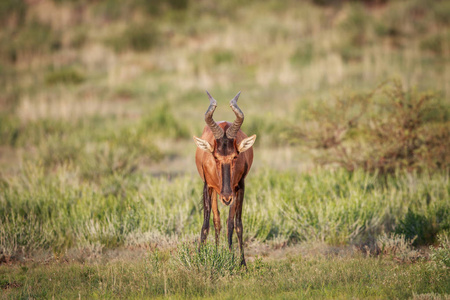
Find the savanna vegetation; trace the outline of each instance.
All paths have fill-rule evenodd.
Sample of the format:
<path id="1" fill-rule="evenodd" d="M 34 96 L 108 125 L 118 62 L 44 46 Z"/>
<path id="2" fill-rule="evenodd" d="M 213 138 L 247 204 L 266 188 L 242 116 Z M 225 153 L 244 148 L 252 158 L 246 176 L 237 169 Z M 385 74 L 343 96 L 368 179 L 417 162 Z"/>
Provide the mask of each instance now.
<path id="1" fill-rule="evenodd" d="M 154 298 L 162 297 L 183 298 L 386 298 L 445 299 L 450 293 L 450 6 L 448 1 L 316 1 L 162 1 L 9 0 L 0 2 L 0 286 L 2 298 Z M 204 125 L 203 116 L 208 104 L 205 88 L 219 101 L 214 119 L 231 121 L 235 118 L 227 103 L 241 89 L 239 104 L 245 114 L 243 132 L 258 135 L 254 149 L 256 159 L 247 180 L 243 219 L 248 269 L 241 269 L 234 254 L 225 249 L 225 233 L 218 249 L 210 245 L 196 251 L 203 217 L 201 202 L 202 183 L 196 172 L 192 135 L 200 135 Z M 227 216 L 225 206 L 220 207 L 223 225 Z"/>

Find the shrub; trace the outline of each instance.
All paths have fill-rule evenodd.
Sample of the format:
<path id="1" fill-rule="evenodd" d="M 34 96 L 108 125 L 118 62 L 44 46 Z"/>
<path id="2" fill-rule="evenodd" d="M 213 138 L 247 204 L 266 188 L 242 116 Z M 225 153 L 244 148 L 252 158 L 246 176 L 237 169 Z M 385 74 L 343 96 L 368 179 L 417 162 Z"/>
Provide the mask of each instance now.
<path id="1" fill-rule="evenodd" d="M 450 42 L 450 34 L 436 34 L 428 37 L 423 40 L 420 44 L 420 48 L 425 51 L 428 51 L 436 55 L 443 55 L 445 50 L 445 44 Z"/>
<path id="2" fill-rule="evenodd" d="M 450 271 L 450 231 L 445 231 L 438 235 L 439 246 L 436 248 L 432 246 L 430 248 L 431 253 L 430 254 L 430 259 L 434 264 L 436 267 Z"/>
<path id="3" fill-rule="evenodd" d="M 80 167 L 81 174 L 84 179 L 93 180 L 100 180 L 109 175 L 129 175 L 136 172 L 143 161 L 149 161 L 151 162 L 158 161 L 162 156 L 161 152 L 152 142 L 145 139 L 141 140 L 136 136 L 130 136 L 128 140 L 124 135 L 119 137 L 112 137 L 110 142 L 99 143 L 85 149 L 82 154 L 78 159 L 77 163 Z M 116 189 L 113 186 L 114 194 Z"/>
<path id="4" fill-rule="evenodd" d="M 0 113 L 0 145 L 8 145 L 13 146 L 16 144 L 18 136 L 19 136 L 20 128 L 20 123 L 18 119 L 17 118 L 5 113 Z"/>
<path id="5" fill-rule="evenodd" d="M 3 1 L 0 1 L 0 25 L 5 25 L 10 19 L 15 18 L 16 18 L 16 23 L 20 24 L 24 21 L 26 13 L 27 8 L 26 4 L 24 0 L 7 0 Z"/>
<path id="6" fill-rule="evenodd" d="M 343 37 L 337 49 L 341 55 L 344 61 L 359 61 L 362 57 L 362 47 L 368 44 L 369 40 L 369 36 L 368 33 L 371 22 L 370 16 L 362 5 L 358 3 L 354 3 L 352 6 L 347 18 L 339 25 L 342 32 Z"/>
<path id="7" fill-rule="evenodd" d="M 132 50 L 138 52 L 143 52 L 148 51 L 157 46 L 160 41 L 160 33 L 152 22 L 148 24 L 135 24 L 131 25 L 121 34 L 115 37 L 111 38 L 106 41 L 106 44 L 110 46 L 117 52 L 121 52 L 125 50 Z"/>
<path id="8" fill-rule="evenodd" d="M 178 265 L 188 271 L 205 272 L 209 274 L 212 279 L 216 279 L 220 276 L 231 275 L 239 271 L 240 267 L 238 256 L 236 256 L 225 247 L 217 247 L 211 244 L 207 244 L 198 248 L 187 244 L 183 244 L 178 248 L 177 257 Z"/>
<path id="9" fill-rule="evenodd" d="M 432 9 L 434 13 L 436 20 L 443 24 L 444 25 L 449 25 L 450 23 L 450 17 L 449 19 L 450 11 L 450 2 L 446 1 L 433 1 L 432 4 Z"/>
<path id="10" fill-rule="evenodd" d="M 291 63 L 303 66 L 309 65 L 312 61 L 314 53 L 314 49 L 313 44 L 312 42 L 307 42 L 301 46 L 298 47 L 295 52 L 291 55 L 290 59 Z"/>
<path id="11" fill-rule="evenodd" d="M 435 239 L 437 233 L 436 229 L 428 218 L 423 215 L 414 212 L 408 209 L 408 213 L 405 216 L 399 223 L 394 231 L 398 234 L 404 235 L 408 239 L 414 240 L 414 245 L 423 245 L 433 243 Z"/>
<path id="12" fill-rule="evenodd" d="M 187 129 L 176 119 L 172 113 L 169 105 L 166 103 L 155 108 L 148 116 L 143 117 L 142 121 L 138 128 L 138 132 L 147 132 L 151 134 L 160 135 L 170 138 L 185 138 L 189 137 L 189 133 Z"/>
<path id="13" fill-rule="evenodd" d="M 222 64 L 231 63 L 234 61 L 235 57 L 234 53 L 232 51 L 226 50 L 219 50 L 214 52 L 213 53 L 213 57 L 215 64 Z"/>
<path id="14" fill-rule="evenodd" d="M 11 36 L 12 42 L 10 43 L 11 47 L 10 51 L 14 51 L 18 55 L 32 55 L 36 53 L 45 53 L 55 51 L 61 49 L 61 39 L 60 34 L 54 32 L 50 26 L 34 20 L 21 29 L 17 32 L 13 32 Z"/>
<path id="15" fill-rule="evenodd" d="M 139 1 L 136 1 L 138 9 L 143 9 L 148 13 L 155 16 L 160 15 L 166 10 L 172 10 L 184 12 L 185 11 L 189 8 L 189 0 L 177 0 L 159 1 L 155 1 L 137 0 Z"/>
<path id="16" fill-rule="evenodd" d="M 71 37 L 69 44 L 72 47 L 76 49 L 78 49 L 85 45 L 88 39 L 87 33 L 84 31 L 80 29 L 81 30 L 77 30 Z"/>
<path id="17" fill-rule="evenodd" d="M 404 235 L 398 235 L 392 233 L 388 235 L 385 233 L 377 238 L 376 245 L 378 249 L 382 255 L 387 255 L 391 256 L 395 260 L 401 262 L 411 262 L 416 260 L 421 257 L 418 251 L 414 250 L 412 246 L 415 240 L 415 236 L 411 240 Z"/>
<path id="18" fill-rule="evenodd" d="M 104 1 L 99 1 L 94 7 L 93 11 L 96 17 L 103 19 L 106 21 L 110 21 L 119 19 L 131 13 L 130 8 L 130 1 L 112 0 L 106 0 Z M 153 2 L 152 0 L 148 2 Z"/>
<path id="19" fill-rule="evenodd" d="M 20 57 L 29 57 L 44 54 L 58 50 L 61 48 L 61 37 L 59 33 L 54 32 L 50 26 L 34 20 L 32 20 L 24 26 L 11 30 L 5 30 L 3 35 L 0 35 L 0 59 L 5 61 L 15 63 Z"/>
<path id="20" fill-rule="evenodd" d="M 383 173 L 394 173 L 398 168 L 410 171 L 427 169 L 446 168 L 450 166 L 450 154 L 446 151 L 450 146 L 450 131 L 446 124 L 448 116 L 448 105 L 441 106 L 442 102 L 434 93 L 419 94 L 414 91 L 404 91 L 401 84 L 397 81 L 392 81 L 392 85 L 384 84 L 369 93 L 352 95 L 343 99 L 339 99 L 331 105 L 321 106 L 317 109 L 313 108 L 310 114 L 314 118 L 301 127 L 294 128 L 291 136 L 293 140 L 298 139 L 313 148 L 325 150 L 318 156 L 318 161 L 323 164 L 336 163 L 351 171 L 357 168 L 361 168 L 367 171 Z"/>
<path id="21" fill-rule="evenodd" d="M 58 84 L 77 84 L 81 83 L 85 80 L 85 76 L 79 71 L 75 69 L 68 67 L 70 68 L 63 68 L 49 72 L 46 76 L 45 80 L 47 84 L 51 85 Z"/>
<path id="22" fill-rule="evenodd" d="M 39 158 L 43 164 L 46 168 L 51 168 L 55 166 L 64 164 L 75 161 L 79 158 L 81 153 L 82 147 L 81 143 L 75 138 L 71 138 L 66 135 L 63 136 L 54 135 L 46 137 L 39 145 L 38 150 Z"/>

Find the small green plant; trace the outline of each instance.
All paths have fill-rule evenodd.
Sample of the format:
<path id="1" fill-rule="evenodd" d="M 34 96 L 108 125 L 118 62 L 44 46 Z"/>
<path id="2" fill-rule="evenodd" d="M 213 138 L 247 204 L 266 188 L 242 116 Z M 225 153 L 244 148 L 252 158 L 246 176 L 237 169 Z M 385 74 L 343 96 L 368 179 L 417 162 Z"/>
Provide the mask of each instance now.
<path id="1" fill-rule="evenodd" d="M 438 268 L 445 270 L 450 273 L 450 231 L 447 230 L 440 233 L 437 238 L 440 246 L 436 247 L 430 246 L 430 259 L 433 264 Z"/>
<path id="2" fill-rule="evenodd" d="M 360 61 L 362 57 L 362 48 L 369 43 L 369 33 L 368 33 L 371 23 L 371 17 L 366 11 L 364 6 L 359 3 L 353 3 L 346 19 L 339 25 L 342 32 L 342 39 L 337 48 L 344 61 Z"/>
<path id="3" fill-rule="evenodd" d="M 6 0 L 8 1 L 1 1 L 0 4 L 0 25 L 4 25 L 9 21 L 12 19 L 16 19 L 16 23 L 19 25 L 24 21 L 27 9 L 27 5 L 25 1 L 21 0 L 16 0 L 12 1 Z"/>
<path id="4" fill-rule="evenodd" d="M 111 38 L 106 40 L 106 44 L 110 46 L 117 52 L 122 52 L 126 50 L 130 50 L 138 52 L 143 52 L 148 51 L 157 46 L 161 41 L 160 34 L 155 24 L 156 23 L 147 23 L 145 24 L 137 24 L 131 25 L 122 33 L 117 36 Z"/>
<path id="5" fill-rule="evenodd" d="M 295 51 L 291 56 L 290 59 L 291 63 L 296 64 L 300 66 L 305 66 L 309 65 L 312 61 L 314 56 L 314 46 L 312 42 L 305 42 L 307 43 L 302 43 Z"/>
<path id="6" fill-rule="evenodd" d="M 437 229 L 433 225 L 431 221 L 423 215 L 416 213 L 409 209 L 408 212 L 405 216 L 399 223 L 394 231 L 398 234 L 404 235 L 408 239 L 414 240 L 414 245 L 423 245 L 433 243 L 435 239 L 437 233 Z"/>
<path id="7" fill-rule="evenodd" d="M 425 51 L 427 51 L 440 56 L 446 54 L 445 44 L 447 46 L 450 42 L 450 34 L 448 33 L 439 33 L 434 35 L 429 36 L 420 43 L 420 48 Z"/>
<path id="8" fill-rule="evenodd" d="M 16 117 L 9 114 L 3 113 L 0 112 L 0 145 L 6 145 L 13 146 L 16 144 L 20 131 L 20 122 Z"/>
<path id="9" fill-rule="evenodd" d="M 85 45 L 88 39 L 87 32 L 81 29 L 80 29 L 76 31 L 71 35 L 71 37 L 69 43 L 70 46 L 76 49 L 78 49 Z"/>
<path id="10" fill-rule="evenodd" d="M 235 60 L 235 56 L 233 52 L 228 50 L 218 50 L 220 51 L 215 51 L 213 54 L 214 63 L 217 64 L 226 64 L 231 63 Z"/>
<path id="11" fill-rule="evenodd" d="M 21 27 L 14 30 L 5 30 L 4 34 L 0 35 L 0 59 L 9 62 L 15 62 L 21 58 L 27 58 L 39 55 L 47 54 L 59 50 L 62 46 L 61 37 L 60 33 L 56 32 L 48 25 L 40 22 L 36 20 L 32 20 Z"/>
<path id="12" fill-rule="evenodd" d="M 240 269 L 240 265 L 238 257 L 234 253 L 229 251 L 225 246 L 217 247 L 211 244 L 206 244 L 198 248 L 195 246 L 187 244 L 183 244 L 178 248 L 177 257 L 177 261 L 180 266 L 188 271 L 201 272 L 206 272 L 213 278 L 217 278 L 221 276 L 236 274 Z"/>
<path id="13" fill-rule="evenodd" d="M 49 137 L 43 142 L 39 144 L 38 151 L 39 158 L 45 167 L 49 169 L 56 166 L 75 161 L 80 157 L 82 148 L 82 144 L 76 139 L 72 139 L 55 135 Z"/>
<path id="14" fill-rule="evenodd" d="M 185 138 L 189 137 L 189 133 L 187 130 L 175 117 L 172 112 L 169 104 L 165 103 L 157 107 L 147 115 L 143 117 L 140 124 L 138 128 L 138 132 L 146 132 L 150 134 L 163 136 L 167 138 Z"/>
<path id="15" fill-rule="evenodd" d="M 381 254 L 390 256 L 395 260 L 399 262 L 411 262 L 415 261 L 421 257 L 420 253 L 412 247 L 412 246 L 416 238 L 415 236 L 411 239 L 405 237 L 405 235 L 400 235 L 393 233 L 387 234 L 385 233 L 377 237 L 376 245 Z"/>
<path id="16" fill-rule="evenodd" d="M 154 17 L 160 16 L 164 16 L 166 14 L 171 11 L 184 12 L 189 9 L 189 0 L 176 0 L 158 1 L 154 1 L 138 0 L 133 2 L 135 9 L 146 12 Z"/>
<path id="17" fill-rule="evenodd" d="M 85 76 L 78 70 L 73 68 L 67 67 L 69 68 L 63 68 L 56 70 L 54 70 L 48 73 L 45 78 L 46 83 L 50 85 L 61 84 L 78 84 L 82 83 L 85 79 Z"/>
<path id="18" fill-rule="evenodd" d="M 450 20 L 448 16 L 450 15 L 450 3 L 447 1 L 433 1 L 432 10 L 433 13 L 435 17 L 439 22 L 445 26 L 446 25 L 450 25 Z"/>

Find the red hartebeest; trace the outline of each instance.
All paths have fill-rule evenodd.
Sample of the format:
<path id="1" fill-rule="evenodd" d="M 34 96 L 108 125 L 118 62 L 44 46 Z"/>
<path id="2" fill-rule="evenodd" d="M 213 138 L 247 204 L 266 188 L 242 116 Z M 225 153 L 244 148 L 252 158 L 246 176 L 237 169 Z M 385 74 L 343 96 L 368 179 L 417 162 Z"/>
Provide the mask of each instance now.
<path id="1" fill-rule="evenodd" d="M 241 264 L 246 265 L 244 256 L 242 236 L 243 230 L 241 217 L 245 186 L 244 180 L 251 167 L 253 159 L 253 145 L 257 135 L 249 137 L 239 129 L 244 121 L 244 115 L 237 104 L 240 92 L 230 101 L 230 107 L 234 111 L 236 118 L 233 124 L 224 121 L 216 123 L 213 119 L 213 114 L 217 104 L 216 100 L 207 92 L 210 101 L 210 105 L 205 114 L 206 125 L 200 138 L 193 136 L 197 145 L 196 156 L 196 164 L 199 173 L 204 182 L 203 195 L 204 219 L 201 233 L 200 246 L 204 243 L 209 232 L 210 220 L 210 213 L 212 208 L 216 242 L 218 246 L 221 227 L 217 199 L 217 194 L 222 203 L 227 206 L 231 205 L 227 223 L 228 248 L 232 249 L 232 237 L 234 228 L 236 228 L 241 257 Z"/>

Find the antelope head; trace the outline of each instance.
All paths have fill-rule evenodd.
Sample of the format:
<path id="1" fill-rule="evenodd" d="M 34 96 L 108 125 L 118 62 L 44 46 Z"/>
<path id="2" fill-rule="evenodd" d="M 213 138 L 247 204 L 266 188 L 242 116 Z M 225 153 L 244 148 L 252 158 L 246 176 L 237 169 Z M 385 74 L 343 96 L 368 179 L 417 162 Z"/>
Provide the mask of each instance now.
<path id="1" fill-rule="evenodd" d="M 210 104 L 205 114 L 205 122 L 210 129 L 214 136 L 214 140 L 212 144 L 206 140 L 194 136 L 197 147 L 208 152 L 213 156 L 216 163 L 216 171 L 218 176 L 221 180 L 221 185 L 220 198 L 226 206 L 232 203 L 234 189 L 237 182 L 232 181 L 235 175 L 236 163 L 239 163 L 239 159 L 241 154 L 251 148 L 255 141 L 256 135 L 244 138 L 237 144 L 236 138 L 244 119 L 244 114 L 238 106 L 237 101 L 240 95 L 240 91 L 230 102 L 230 106 L 236 116 L 236 118 L 232 125 L 225 132 L 213 119 L 213 114 L 217 105 L 217 101 L 206 91 L 210 101 Z"/>

